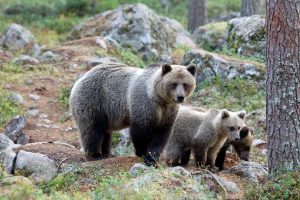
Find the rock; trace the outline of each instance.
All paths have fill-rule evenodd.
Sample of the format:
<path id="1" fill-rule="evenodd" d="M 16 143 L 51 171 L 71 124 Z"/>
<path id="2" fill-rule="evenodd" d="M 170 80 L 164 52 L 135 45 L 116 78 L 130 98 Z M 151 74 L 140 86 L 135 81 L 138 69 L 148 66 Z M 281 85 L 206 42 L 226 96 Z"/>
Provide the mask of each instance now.
<path id="1" fill-rule="evenodd" d="M 13 92 L 11 93 L 10 93 L 8 97 L 8 101 L 18 104 L 24 104 L 24 98 L 19 93 Z"/>
<path id="2" fill-rule="evenodd" d="M 30 31 L 20 25 L 16 24 L 11 24 L 5 31 L 0 41 L 0 45 L 6 48 L 11 51 L 19 51 L 32 54 L 37 54 L 39 50 L 39 46 L 36 42 L 34 37 Z"/>
<path id="3" fill-rule="evenodd" d="M 42 98 L 38 95 L 33 94 L 29 94 L 29 98 L 33 100 L 33 101 L 37 101 L 41 99 Z"/>
<path id="4" fill-rule="evenodd" d="M 140 55 L 143 59 L 147 60 L 155 58 L 162 53 L 170 52 L 172 48 L 182 45 L 191 48 L 195 48 L 196 44 L 192 40 L 188 32 L 176 21 L 165 17 L 159 16 L 152 10 L 147 7 L 146 5 L 137 3 L 139 4 L 124 5 L 114 10 L 107 11 L 90 18 L 73 28 L 68 39 L 75 39 L 93 36 L 107 36 L 117 41 L 122 47 L 129 48 L 134 52 Z"/>
<path id="5" fill-rule="evenodd" d="M 217 23 L 212 23 L 202 26 L 198 27 L 194 32 L 193 34 L 193 38 L 200 47 L 207 50 L 222 50 L 226 45 L 226 34 L 228 23 L 226 22 L 215 22 Z"/>
<path id="6" fill-rule="evenodd" d="M 29 185 L 33 185 L 32 181 L 30 179 L 23 176 L 7 176 L 9 177 L 4 177 L 1 181 L 2 184 L 7 185 L 21 184 L 24 185 L 24 184 Z"/>
<path id="7" fill-rule="evenodd" d="M 29 138 L 28 134 L 22 132 L 19 136 L 16 142 L 18 144 L 24 145 L 28 143 L 29 143 Z"/>
<path id="8" fill-rule="evenodd" d="M 20 150 L 17 156 L 15 167 L 15 173 L 18 174 L 26 176 L 31 176 L 35 182 L 48 181 L 52 179 L 57 173 L 57 169 L 54 161 L 45 155 L 37 153 L 25 152 L 27 151 Z"/>
<path id="9" fill-rule="evenodd" d="M 30 109 L 25 113 L 26 118 L 27 117 L 32 116 L 33 117 L 38 116 L 40 112 L 38 109 L 34 108 Z"/>
<path id="10" fill-rule="evenodd" d="M 212 53 L 199 49 L 193 49 L 187 51 L 184 56 L 183 61 L 183 65 L 188 65 L 192 63 L 196 64 L 197 70 L 196 79 L 197 83 L 201 83 L 205 80 L 209 80 L 214 77 L 217 76 L 227 79 L 233 79 L 237 77 L 249 79 L 254 79 L 260 81 L 264 81 L 265 69 L 260 65 L 255 66 L 255 65 L 241 61 L 237 61 L 228 57 L 222 57 L 214 53 Z"/>
<path id="11" fill-rule="evenodd" d="M 205 175 L 201 175 L 200 181 L 201 180 L 205 183 L 207 183 L 210 188 L 216 192 L 220 191 L 222 190 L 220 184 L 227 190 L 225 191 L 232 193 L 236 193 L 240 192 L 240 188 L 237 185 L 237 184 L 231 181 L 229 181 L 217 175 L 213 174 L 203 174 Z M 198 177 L 197 179 L 199 179 Z"/>
<path id="12" fill-rule="evenodd" d="M 267 143 L 267 142 L 261 139 L 254 139 L 252 145 L 252 146 L 256 147 L 260 147 L 261 148 L 262 147 L 266 147 Z"/>
<path id="13" fill-rule="evenodd" d="M 11 53 L 9 52 L 3 51 L 1 48 L 0 51 L 0 66 L 4 64 L 4 63 L 8 63 L 12 58 L 13 57 Z"/>
<path id="14" fill-rule="evenodd" d="M 134 148 L 132 143 L 130 139 L 129 133 L 129 129 L 122 129 L 124 130 L 119 131 L 119 141 L 116 146 L 113 150 L 114 155 L 119 156 L 129 155 L 133 155 L 134 153 Z"/>
<path id="15" fill-rule="evenodd" d="M 227 191 L 227 192 L 236 193 L 240 192 L 240 189 L 237 184 L 231 181 L 225 180 L 224 178 L 217 176 L 216 177 L 218 180 Z"/>
<path id="16" fill-rule="evenodd" d="M 56 54 L 51 51 L 47 51 L 38 56 L 38 60 L 41 60 L 39 61 L 46 63 L 57 62 L 63 59 L 62 58 L 59 54 Z"/>
<path id="17" fill-rule="evenodd" d="M 22 132 L 22 128 L 24 128 L 27 122 L 27 121 L 26 117 L 22 116 L 16 116 L 5 126 L 5 130 L 4 134 L 8 136 L 12 141 L 16 142 L 18 138 L 21 134 Z"/>
<path id="18" fill-rule="evenodd" d="M 160 55 L 157 60 L 157 63 L 163 64 L 167 63 L 172 64 L 174 63 L 172 56 L 165 54 L 161 55 Z"/>
<path id="19" fill-rule="evenodd" d="M 236 18 L 229 21 L 228 24 L 227 45 L 228 47 L 236 50 L 239 54 L 258 58 L 262 60 L 266 60 L 265 59 L 266 50 L 265 52 L 266 45 L 265 22 L 265 18 L 261 16 L 257 15 L 252 15 L 254 16 Z"/>
<path id="20" fill-rule="evenodd" d="M 191 177 L 191 173 L 187 170 L 184 168 L 180 166 L 178 166 L 170 168 L 170 170 L 171 172 L 182 176 L 186 176 Z"/>
<path id="21" fill-rule="evenodd" d="M 100 64 L 107 63 L 120 63 L 119 59 L 114 57 L 102 57 L 93 59 L 90 61 L 88 63 L 89 66 L 93 67 Z"/>
<path id="22" fill-rule="evenodd" d="M 253 162 L 243 162 L 238 165 L 231 168 L 223 172 L 231 173 L 239 176 L 246 179 L 246 180 L 251 182 L 253 183 L 257 183 L 261 180 L 265 179 L 267 177 L 268 173 L 266 169 L 261 165 L 257 163 Z"/>
<path id="23" fill-rule="evenodd" d="M 142 174 L 146 172 L 144 171 L 150 170 L 148 169 L 150 168 L 145 165 L 140 163 L 135 163 L 129 170 L 129 174 L 134 177 L 140 176 Z"/>
<path id="24" fill-rule="evenodd" d="M 22 55 L 18 58 L 16 58 L 13 62 L 14 64 L 21 65 L 38 65 L 39 63 L 39 62 L 36 58 L 26 55 Z"/>
<path id="25" fill-rule="evenodd" d="M 5 149 L 10 148 L 10 149 L 18 147 L 20 145 L 16 145 L 9 137 L 4 134 L 0 134 L 0 151 L 4 150 Z"/>
<path id="26" fill-rule="evenodd" d="M 5 149 L 0 151 L 0 165 L 2 165 L 7 173 L 13 173 L 14 169 L 13 170 L 14 165 L 14 161 L 16 156 L 16 154 L 12 149 L 8 148 Z"/>
<path id="27" fill-rule="evenodd" d="M 267 149 L 263 149 L 261 152 L 261 156 L 262 155 L 266 157 L 268 156 L 268 150 Z"/>

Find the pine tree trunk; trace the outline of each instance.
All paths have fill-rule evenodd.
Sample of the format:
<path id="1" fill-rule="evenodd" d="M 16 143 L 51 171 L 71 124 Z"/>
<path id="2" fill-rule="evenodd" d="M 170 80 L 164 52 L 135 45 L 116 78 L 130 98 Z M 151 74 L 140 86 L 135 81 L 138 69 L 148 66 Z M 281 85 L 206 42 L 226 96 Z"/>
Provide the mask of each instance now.
<path id="1" fill-rule="evenodd" d="M 242 0 L 241 12 L 241 16 L 249 16 L 259 14 L 260 2 L 260 0 Z"/>
<path id="2" fill-rule="evenodd" d="M 280 170 L 294 170 L 299 171 L 300 167 L 300 53 L 300 15 L 299 11 L 300 7 L 300 2 L 293 0 L 267 0 L 267 14 L 266 18 L 267 38 L 267 81 L 266 85 L 267 99 L 267 110 L 266 114 L 267 120 L 268 144 L 268 158 L 269 172 L 272 174 Z"/>
<path id="3" fill-rule="evenodd" d="M 198 27 L 202 25 L 206 24 L 207 16 L 207 0 L 189 0 L 188 11 L 188 29 L 191 33 L 192 32 Z"/>

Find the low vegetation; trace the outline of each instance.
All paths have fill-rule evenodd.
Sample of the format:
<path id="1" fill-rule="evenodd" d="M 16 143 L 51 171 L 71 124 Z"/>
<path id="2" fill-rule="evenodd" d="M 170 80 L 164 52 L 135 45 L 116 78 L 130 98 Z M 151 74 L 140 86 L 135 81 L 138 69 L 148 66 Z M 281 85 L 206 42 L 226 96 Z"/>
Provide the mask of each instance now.
<path id="1" fill-rule="evenodd" d="M 246 199 L 253 200 L 261 199 L 264 200 L 268 200 L 277 199 L 284 200 L 299 199 L 300 197 L 300 173 L 298 172 L 287 172 L 278 175 L 273 179 L 267 181 L 263 184 L 254 185 L 251 189 L 247 191 L 246 195 Z"/>

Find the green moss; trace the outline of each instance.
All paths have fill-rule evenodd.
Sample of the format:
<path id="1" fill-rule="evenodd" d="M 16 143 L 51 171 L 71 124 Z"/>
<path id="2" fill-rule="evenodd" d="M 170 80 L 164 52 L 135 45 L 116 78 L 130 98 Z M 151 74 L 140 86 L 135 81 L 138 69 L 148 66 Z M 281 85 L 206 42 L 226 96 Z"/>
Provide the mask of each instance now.
<path id="1" fill-rule="evenodd" d="M 68 108 L 69 106 L 69 98 L 71 90 L 70 88 L 62 88 L 59 90 L 58 97 L 58 103 L 64 108 Z"/>
<path id="2" fill-rule="evenodd" d="M 239 110 L 244 109 L 249 112 L 258 109 L 265 107 L 265 91 L 259 88 L 256 82 L 253 81 L 236 78 L 233 80 L 227 80 L 220 77 L 216 77 L 211 80 L 204 81 L 202 84 L 198 85 L 196 90 L 192 97 L 192 101 L 199 102 L 203 106 L 209 108 L 226 108 L 232 110 Z"/>
<path id="3" fill-rule="evenodd" d="M 253 185 L 250 189 L 246 191 L 246 199 L 253 200 L 261 199 L 268 200 L 278 199 L 282 200 L 299 199 L 300 197 L 300 173 L 298 172 L 288 172 L 286 173 L 280 174 L 276 177 L 267 181 L 266 183 L 262 184 Z"/>

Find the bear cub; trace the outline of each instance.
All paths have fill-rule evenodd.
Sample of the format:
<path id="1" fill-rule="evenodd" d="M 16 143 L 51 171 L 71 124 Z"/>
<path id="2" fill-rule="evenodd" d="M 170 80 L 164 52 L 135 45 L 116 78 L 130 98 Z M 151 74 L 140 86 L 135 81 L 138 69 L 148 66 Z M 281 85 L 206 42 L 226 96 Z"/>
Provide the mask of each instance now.
<path id="1" fill-rule="evenodd" d="M 240 132 L 240 139 L 238 142 L 234 141 L 227 140 L 221 149 L 217 156 L 215 164 L 216 166 L 220 171 L 224 169 L 224 163 L 227 149 L 232 145 L 233 147 L 234 152 L 236 152 L 240 159 L 245 161 L 249 161 L 250 152 L 252 147 L 253 139 L 252 132 L 253 134 L 253 129 L 246 126 L 242 128 Z"/>
<path id="2" fill-rule="evenodd" d="M 168 165 L 186 165 L 189 161 L 191 152 L 192 152 L 197 166 L 205 165 L 214 166 L 217 155 L 219 151 L 226 141 L 228 139 L 232 141 L 238 141 L 240 138 L 239 131 L 245 126 L 244 121 L 246 112 L 244 110 L 236 112 L 232 112 L 225 109 L 221 110 L 213 109 L 203 110 L 204 112 L 183 107 L 179 111 L 171 136 L 165 150 L 165 157 Z"/>
<path id="3" fill-rule="evenodd" d="M 144 162 L 148 165 L 155 165 L 169 137 L 179 108 L 179 104 L 185 101 L 194 91 L 196 82 L 194 77 L 196 70 L 195 65 L 186 66 L 163 64 L 165 65 L 152 65 L 143 69 L 131 67 L 117 63 L 108 63 L 94 67 L 79 79 L 74 85 L 71 91 L 70 100 L 70 107 L 72 115 L 79 129 L 80 134 L 81 144 L 85 152 L 86 157 L 90 160 L 106 158 L 110 156 L 111 152 L 111 146 L 112 132 L 118 130 L 125 128 L 130 127 L 130 136 L 135 148 L 136 155 L 144 158 Z"/>

